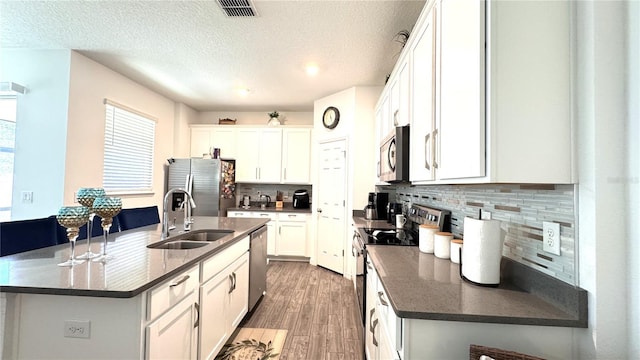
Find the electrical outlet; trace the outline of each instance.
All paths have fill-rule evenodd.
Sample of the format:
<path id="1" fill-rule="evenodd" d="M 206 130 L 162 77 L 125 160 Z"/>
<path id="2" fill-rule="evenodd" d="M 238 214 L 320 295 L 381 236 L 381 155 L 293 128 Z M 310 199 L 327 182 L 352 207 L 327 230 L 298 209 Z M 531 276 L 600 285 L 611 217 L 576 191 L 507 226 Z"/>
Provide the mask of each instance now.
<path id="1" fill-rule="evenodd" d="M 546 252 L 552 253 L 559 256 L 561 255 L 560 248 L 560 224 L 552 222 L 543 222 L 543 250 Z"/>
<path id="2" fill-rule="evenodd" d="M 90 338 L 90 321 L 86 320 L 64 320 L 64 337 L 77 338 Z"/>
<path id="3" fill-rule="evenodd" d="M 22 191 L 21 193 L 22 203 L 33 203 L 33 192 L 31 191 Z"/>

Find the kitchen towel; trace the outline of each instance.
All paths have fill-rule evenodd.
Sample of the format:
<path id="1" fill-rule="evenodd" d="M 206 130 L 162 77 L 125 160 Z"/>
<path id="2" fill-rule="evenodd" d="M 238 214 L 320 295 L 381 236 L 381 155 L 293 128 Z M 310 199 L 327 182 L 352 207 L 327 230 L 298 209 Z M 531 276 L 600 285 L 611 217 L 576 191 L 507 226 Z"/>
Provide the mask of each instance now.
<path id="1" fill-rule="evenodd" d="M 434 253 L 434 234 L 439 231 L 439 226 L 423 224 L 419 226 L 419 250 L 424 253 Z"/>
<path id="2" fill-rule="evenodd" d="M 491 285 L 498 285 L 500 281 L 500 265 L 502 254 L 503 238 L 500 226 L 500 221 L 496 220 L 481 220 L 465 217 L 464 222 L 464 243 L 461 262 L 461 270 L 462 274 L 466 279 L 478 284 Z"/>

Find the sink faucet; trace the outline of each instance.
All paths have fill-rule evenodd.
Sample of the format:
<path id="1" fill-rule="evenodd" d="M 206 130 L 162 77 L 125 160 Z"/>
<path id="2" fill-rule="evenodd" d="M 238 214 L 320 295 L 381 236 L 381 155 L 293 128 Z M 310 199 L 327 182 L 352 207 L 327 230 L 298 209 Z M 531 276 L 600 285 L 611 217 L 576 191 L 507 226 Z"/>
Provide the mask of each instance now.
<path id="1" fill-rule="evenodd" d="M 190 193 L 182 188 L 173 188 L 168 191 L 165 195 L 163 203 L 162 235 L 163 240 L 169 236 L 169 227 L 168 223 L 169 211 L 169 200 L 172 194 L 177 192 L 181 192 L 185 194 L 187 199 L 180 205 L 185 207 L 184 226 L 184 231 L 189 231 L 191 228 L 190 209 L 197 207 Z"/>

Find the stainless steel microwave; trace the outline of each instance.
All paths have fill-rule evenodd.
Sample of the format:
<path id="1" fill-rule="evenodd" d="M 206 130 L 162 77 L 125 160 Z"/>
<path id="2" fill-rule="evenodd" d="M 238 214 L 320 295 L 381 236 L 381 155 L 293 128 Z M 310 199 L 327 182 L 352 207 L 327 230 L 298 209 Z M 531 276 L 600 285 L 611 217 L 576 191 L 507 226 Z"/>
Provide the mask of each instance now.
<path id="1" fill-rule="evenodd" d="M 383 140 L 380 148 L 379 171 L 379 177 L 381 181 L 390 182 L 409 182 L 409 132 L 410 128 L 409 125 L 395 127 Z"/>

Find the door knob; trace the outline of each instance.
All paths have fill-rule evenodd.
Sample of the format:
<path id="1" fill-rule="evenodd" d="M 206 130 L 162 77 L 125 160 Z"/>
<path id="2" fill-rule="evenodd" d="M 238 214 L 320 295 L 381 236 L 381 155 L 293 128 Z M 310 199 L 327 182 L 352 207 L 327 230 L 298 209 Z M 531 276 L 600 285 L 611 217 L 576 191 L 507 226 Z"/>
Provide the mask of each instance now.
<path id="1" fill-rule="evenodd" d="M 320 213 L 322 213 L 322 209 L 320 208 L 319 208 L 316 210 Z"/>

